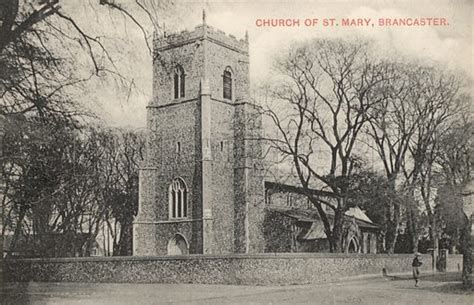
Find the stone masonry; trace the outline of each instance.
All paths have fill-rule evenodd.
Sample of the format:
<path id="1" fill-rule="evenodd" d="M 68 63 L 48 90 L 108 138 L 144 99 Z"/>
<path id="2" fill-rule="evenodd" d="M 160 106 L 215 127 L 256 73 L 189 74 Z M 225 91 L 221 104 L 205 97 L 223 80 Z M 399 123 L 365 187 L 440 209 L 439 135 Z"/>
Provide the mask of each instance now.
<path id="1" fill-rule="evenodd" d="M 134 255 L 169 255 L 169 246 L 179 236 L 187 248 L 186 253 L 196 254 L 249 253 L 263 252 L 264 245 L 262 225 L 264 209 L 264 187 L 260 162 L 262 153 L 261 144 L 254 140 L 261 131 L 261 118 L 249 99 L 249 69 L 248 38 L 239 40 L 207 25 L 203 17 L 203 24 L 190 31 L 157 37 L 154 42 L 153 83 L 153 97 L 147 108 L 147 124 L 148 136 L 145 160 L 140 170 L 139 201 L 139 211 L 134 223 Z M 186 217 L 175 218 L 170 216 L 170 186 L 178 177 L 186 184 Z M 175 98 L 174 89 L 176 82 L 174 75 L 178 65 L 184 70 L 184 97 Z M 232 98 L 223 98 L 223 76 L 226 69 L 232 72 Z"/>

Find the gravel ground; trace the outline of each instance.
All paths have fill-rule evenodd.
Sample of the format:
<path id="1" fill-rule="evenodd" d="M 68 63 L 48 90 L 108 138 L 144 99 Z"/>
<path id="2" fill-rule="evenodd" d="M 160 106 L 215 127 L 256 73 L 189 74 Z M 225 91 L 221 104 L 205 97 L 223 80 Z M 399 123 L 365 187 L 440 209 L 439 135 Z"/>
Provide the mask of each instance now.
<path id="1" fill-rule="evenodd" d="M 63 304 L 67 305 L 80 304 L 94 305 L 111 304 L 241 304 L 378 304 L 386 305 L 397 304 L 447 304 L 474 304 L 474 294 L 461 289 L 460 273 L 449 273 L 445 274 L 425 274 L 421 279 L 420 287 L 414 287 L 414 282 L 408 274 L 383 278 L 384 277 L 360 278 L 331 283 L 307 285 L 281 286 L 239 286 L 184 284 L 122 284 L 100 283 L 8 283 L 3 285 L 0 290 L 0 304 L 5 305 L 29 304 L 34 305 L 46 304 L 50 305 Z"/>

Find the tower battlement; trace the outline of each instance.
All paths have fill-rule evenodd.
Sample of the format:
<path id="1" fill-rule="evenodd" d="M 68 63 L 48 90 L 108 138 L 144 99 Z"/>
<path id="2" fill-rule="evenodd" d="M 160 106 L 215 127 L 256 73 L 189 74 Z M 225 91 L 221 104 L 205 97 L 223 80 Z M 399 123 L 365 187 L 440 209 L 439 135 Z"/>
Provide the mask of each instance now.
<path id="1" fill-rule="evenodd" d="M 154 39 L 154 51 L 159 60 L 153 60 L 153 97 L 148 110 L 147 123 L 150 138 L 146 147 L 146 167 L 140 170 L 139 212 L 134 223 L 134 254 L 139 255 L 212 254 L 241 252 L 263 252 L 263 245 L 261 226 L 264 197 L 263 183 L 255 168 L 260 159 L 261 145 L 248 138 L 257 138 L 256 131 L 260 121 L 257 114 L 249 104 L 249 52 L 248 34 L 242 40 L 208 25 L 203 11 L 203 23 L 192 30 L 163 35 Z"/>
<path id="2" fill-rule="evenodd" d="M 172 33 L 168 33 L 155 37 L 154 42 L 154 50 L 157 52 L 171 48 L 191 43 L 200 40 L 207 39 L 216 43 L 221 44 L 228 48 L 244 53 L 248 53 L 248 39 L 238 39 L 234 36 L 226 33 L 220 30 L 215 29 L 211 26 L 204 24 L 195 27 L 193 31 L 184 30 L 180 32 Z"/>

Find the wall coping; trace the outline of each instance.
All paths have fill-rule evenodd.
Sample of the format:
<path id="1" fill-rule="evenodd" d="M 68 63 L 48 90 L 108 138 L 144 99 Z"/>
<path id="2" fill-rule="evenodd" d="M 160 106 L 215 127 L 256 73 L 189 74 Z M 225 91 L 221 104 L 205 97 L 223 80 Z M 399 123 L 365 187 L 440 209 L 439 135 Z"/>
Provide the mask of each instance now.
<path id="1" fill-rule="evenodd" d="M 183 260 L 204 260 L 227 259 L 305 259 L 329 259 L 333 258 L 352 259 L 357 259 L 372 258 L 376 259 L 391 258 L 404 258 L 413 257 L 413 254 L 356 254 L 334 253 L 264 253 L 260 254 L 232 254 L 210 255 L 195 254 L 193 255 L 167 256 L 126 256 L 104 257 L 85 257 L 63 258 L 8 258 L 4 259 L 4 263 L 15 262 L 46 263 L 60 263 L 83 262 L 101 262 L 136 261 L 160 261 Z M 423 257 L 431 258 L 431 254 L 423 254 Z"/>

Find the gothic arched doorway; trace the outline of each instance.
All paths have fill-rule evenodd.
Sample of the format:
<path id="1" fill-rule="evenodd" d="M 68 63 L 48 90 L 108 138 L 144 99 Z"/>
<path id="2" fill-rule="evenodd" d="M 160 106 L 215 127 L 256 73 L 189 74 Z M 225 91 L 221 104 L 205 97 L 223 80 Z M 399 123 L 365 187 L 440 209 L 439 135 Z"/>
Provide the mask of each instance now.
<path id="1" fill-rule="evenodd" d="M 169 240 L 167 249 L 168 251 L 168 255 L 184 255 L 189 254 L 189 247 L 187 242 L 183 235 L 179 234 L 174 234 L 176 235 Z"/>
<path id="2" fill-rule="evenodd" d="M 360 252 L 358 250 L 358 245 L 357 241 L 354 236 L 350 241 L 349 243 L 347 252 L 350 253 L 356 253 Z"/>

